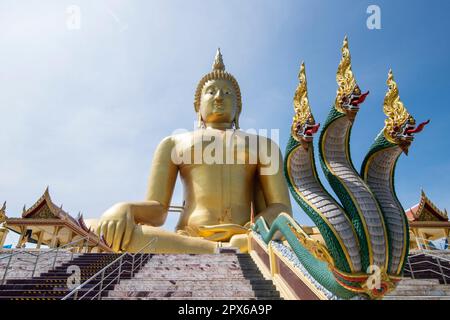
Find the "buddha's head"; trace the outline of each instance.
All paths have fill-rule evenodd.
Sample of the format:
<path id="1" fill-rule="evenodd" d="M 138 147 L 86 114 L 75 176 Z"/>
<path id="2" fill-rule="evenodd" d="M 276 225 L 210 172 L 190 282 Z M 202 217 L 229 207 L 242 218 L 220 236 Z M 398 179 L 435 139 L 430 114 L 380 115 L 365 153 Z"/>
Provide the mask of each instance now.
<path id="1" fill-rule="evenodd" d="M 224 128 L 239 128 L 239 117 L 242 105 L 239 85 L 234 77 L 230 73 L 226 72 L 220 49 L 218 49 L 216 55 L 212 71 L 204 76 L 200 81 L 196 90 L 194 104 L 195 109 L 198 115 L 199 127 L 207 126 L 211 124 L 220 125 Z"/>

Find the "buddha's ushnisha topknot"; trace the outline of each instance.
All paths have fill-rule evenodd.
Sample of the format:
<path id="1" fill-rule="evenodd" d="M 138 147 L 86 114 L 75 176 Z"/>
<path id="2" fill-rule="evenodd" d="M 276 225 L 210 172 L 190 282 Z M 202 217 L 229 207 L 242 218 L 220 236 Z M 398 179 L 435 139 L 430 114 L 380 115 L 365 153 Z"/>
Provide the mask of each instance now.
<path id="1" fill-rule="evenodd" d="M 220 53 L 220 48 L 218 48 L 216 54 L 214 62 L 212 68 L 214 70 L 218 70 L 225 71 L 225 66 L 223 62 L 223 58 L 221 52 Z"/>

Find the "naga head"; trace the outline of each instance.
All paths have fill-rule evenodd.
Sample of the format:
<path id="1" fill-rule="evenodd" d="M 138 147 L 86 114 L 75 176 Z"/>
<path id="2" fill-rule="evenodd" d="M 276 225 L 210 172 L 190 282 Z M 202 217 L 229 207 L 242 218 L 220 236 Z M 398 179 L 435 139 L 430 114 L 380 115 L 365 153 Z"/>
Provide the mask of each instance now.
<path id="1" fill-rule="evenodd" d="M 414 138 L 414 134 L 421 132 L 425 126 L 430 122 L 430 120 L 423 122 L 417 126 L 414 118 L 410 115 L 400 99 L 397 84 L 394 80 L 392 70 L 390 70 L 387 78 L 388 91 L 385 96 L 384 101 L 383 110 L 387 117 L 385 121 L 384 135 L 387 140 L 397 145 L 407 154 L 410 145 Z"/>
<path id="2" fill-rule="evenodd" d="M 348 40 L 346 36 L 343 41 L 342 52 L 342 57 L 337 70 L 336 79 L 338 87 L 335 103 L 335 108 L 340 112 L 346 114 L 350 121 L 353 121 L 359 109 L 359 105 L 365 100 L 369 92 L 362 93 L 354 77 L 351 66 L 351 57 L 348 45 Z"/>
<path id="3" fill-rule="evenodd" d="M 299 79 L 299 83 L 296 89 L 293 101 L 295 113 L 291 130 L 292 137 L 296 140 L 299 141 L 306 150 L 308 149 L 310 143 L 313 139 L 313 135 L 318 131 L 320 124 L 316 124 L 310 108 L 308 97 L 307 85 L 305 69 L 305 64 L 302 62 L 300 70 L 298 77 Z"/>

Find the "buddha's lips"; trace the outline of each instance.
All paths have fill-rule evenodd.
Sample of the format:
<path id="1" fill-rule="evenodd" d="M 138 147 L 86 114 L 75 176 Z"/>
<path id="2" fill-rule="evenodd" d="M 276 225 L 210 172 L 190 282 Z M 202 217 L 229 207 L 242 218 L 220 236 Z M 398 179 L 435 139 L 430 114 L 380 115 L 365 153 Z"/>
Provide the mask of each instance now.
<path id="1" fill-rule="evenodd" d="M 415 128 L 406 130 L 406 134 L 410 134 L 409 135 L 421 132 L 424 128 L 430 121 L 431 120 L 427 120 L 427 121 L 421 123 Z"/>
<path id="2" fill-rule="evenodd" d="M 223 113 L 224 111 L 224 107 L 222 103 L 216 103 L 218 102 L 214 103 L 213 110 L 214 113 Z"/>

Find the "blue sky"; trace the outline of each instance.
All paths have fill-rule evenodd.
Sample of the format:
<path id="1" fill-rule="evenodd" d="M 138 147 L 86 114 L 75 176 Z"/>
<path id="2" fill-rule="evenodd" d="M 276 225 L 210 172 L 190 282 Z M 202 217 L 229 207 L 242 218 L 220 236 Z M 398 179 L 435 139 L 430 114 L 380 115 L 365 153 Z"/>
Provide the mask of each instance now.
<path id="1" fill-rule="evenodd" d="M 449 55 L 450 3 L 443 1 L 247 1 L 24 1 L 0 0 L 0 201 L 7 200 L 8 216 L 20 216 L 24 204 L 31 206 L 49 184 L 52 198 L 74 216 L 80 210 L 87 217 L 97 217 L 115 202 L 143 199 L 153 152 L 159 141 L 179 128 L 193 129 L 196 117 L 192 105 L 195 87 L 201 76 L 210 70 L 216 47 L 221 47 L 226 67 L 239 81 L 243 97 L 242 128 L 280 129 L 280 146 L 284 151 L 293 113 L 292 102 L 300 61 L 306 62 L 310 101 L 316 121 L 323 123 L 334 99 L 336 90 L 335 73 L 340 57 L 340 48 L 344 35 L 348 35 L 353 61 L 353 70 L 360 87 L 371 92 L 357 118 L 351 137 L 352 156 L 357 169 L 383 123 L 382 101 L 386 90 L 385 82 L 389 68 L 393 69 L 403 102 L 417 121 L 431 119 L 430 125 L 416 137 L 408 157 L 402 156 L 398 165 L 396 179 L 398 196 L 406 209 L 418 202 L 421 187 L 440 208 L 450 208 L 448 193 L 450 163 L 448 159 L 450 143 L 448 138 L 450 67 Z M 366 25 L 368 5 L 379 5 L 381 12 L 381 30 L 369 30 Z M 68 5 L 77 5 L 81 11 L 81 29 L 72 31 L 66 27 Z M 300 223 L 311 223 L 294 203 L 295 216 Z M 178 184 L 173 199 L 174 204 L 182 203 L 182 189 Z M 177 216 L 170 216 L 165 228 L 172 229 Z"/>

